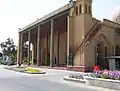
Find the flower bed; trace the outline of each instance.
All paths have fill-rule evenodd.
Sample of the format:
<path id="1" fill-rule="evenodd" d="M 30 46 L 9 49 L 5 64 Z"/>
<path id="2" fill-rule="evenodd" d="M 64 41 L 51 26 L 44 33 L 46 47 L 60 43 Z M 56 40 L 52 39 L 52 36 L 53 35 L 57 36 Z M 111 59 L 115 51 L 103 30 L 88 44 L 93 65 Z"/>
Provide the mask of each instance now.
<path id="1" fill-rule="evenodd" d="M 115 71 L 101 70 L 102 71 L 99 70 L 97 71 L 96 71 L 90 75 L 92 76 L 90 77 L 98 78 L 109 79 L 116 80 L 120 80 L 120 71 Z"/>
<path id="2" fill-rule="evenodd" d="M 71 78 L 80 79 L 84 80 L 84 75 L 82 74 L 72 74 L 68 77 Z"/>
<path id="3" fill-rule="evenodd" d="M 45 74 L 47 72 L 43 72 L 37 69 L 25 67 L 5 67 L 5 69 L 11 70 L 24 73 L 35 74 Z"/>
<path id="4" fill-rule="evenodd" d="M 92 73 L 88 74 L 72 74 L 69 76 L 64 77 L 64 80 L 76 82 L 83 83 L 85 83 L 89 85 L 101 87 L 106 88 L 118 90 L 120 90 L 120 71 L 115 71 L 101 70 L 102 71 L 98 70 L 100 71 L 96 71 Z"/>
<path id="5" fill-rule="evenodd" d="M 41 71 L 36 69 L 30 68 L 24 68 L 24 70 L 25 72 L 33 74 L 38 73 L 44 73 Z"/>
<path id="6" fill-rule="evenodd" d="M 85 77 L 86 81 L 86 84 L 95 86 L 107 88 L 111 89 L 120 90 L 120 71 L 113 71 L 103 70 L 99 71 L 100 70 L 96 71 L 89 76 L 87 76 Z"/>

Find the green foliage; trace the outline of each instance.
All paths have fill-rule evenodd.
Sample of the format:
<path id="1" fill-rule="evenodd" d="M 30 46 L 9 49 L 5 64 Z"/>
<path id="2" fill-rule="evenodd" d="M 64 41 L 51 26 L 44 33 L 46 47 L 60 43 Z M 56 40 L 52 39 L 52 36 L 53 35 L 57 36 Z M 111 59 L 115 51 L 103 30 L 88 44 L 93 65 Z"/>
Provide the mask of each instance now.
<path id="1" fill-rule="evenodd" d="M 2 55 L 4 54 L 0 53 L 0 57 L 2 57 Z"/>
<path id="2" fill-rule="evenodd" d="M 28 58 L 26 57 L 23 58 L 23 63 L 26 64 L 27 64 L 27 62 Z"/>
<path id="3" fill-rule="evenodd" d="M 22 56 L 27 57 L 28 55 L 28 46 L 25 42 L 23 46 L 23 51 L 24 55 Z"/>
<path id="4" fill-rule="evenodd" d="M 13 39 L 9 38 L 8 39 L 0 44 L 2 51 L 3 55 L 6 56 L 10 56 L 12 59 L 12 61 L 16 61 L 17 59 L 17 47 L 14 43 Z"/>

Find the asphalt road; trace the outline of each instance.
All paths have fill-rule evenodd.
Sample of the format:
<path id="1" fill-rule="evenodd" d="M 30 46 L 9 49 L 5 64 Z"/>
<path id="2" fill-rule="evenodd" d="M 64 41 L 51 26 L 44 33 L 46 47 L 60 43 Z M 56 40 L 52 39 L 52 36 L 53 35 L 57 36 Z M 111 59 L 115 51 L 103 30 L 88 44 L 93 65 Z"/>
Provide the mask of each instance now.
<path id="1" fill-rule="evenodd" d="M 0 66 L 0 91 L 116 91 L 114 90 L 105 89 L 101 88 L 88 86 L 84 84 L 77 83 L 65 81 L 64 82 L 63 77 L 68 75 L 72 73 L 68 71 L 63 71 L 47 69 L 40 69 L 45 71 L 47 72 L 46 74 L 36 75 L 27 74 L 11 71 L 10 71 L 3 69 L 3 66 Z"/>

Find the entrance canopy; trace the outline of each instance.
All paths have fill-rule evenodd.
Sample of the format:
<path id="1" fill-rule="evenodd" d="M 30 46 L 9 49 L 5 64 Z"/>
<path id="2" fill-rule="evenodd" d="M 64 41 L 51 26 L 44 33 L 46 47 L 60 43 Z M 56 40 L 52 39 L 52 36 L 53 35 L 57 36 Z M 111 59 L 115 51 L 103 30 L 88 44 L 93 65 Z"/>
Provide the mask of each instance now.
<path id="1" fill-rule="evenodd" d="M 107 57 L 105 58 L 109 59 L 109 69 L 112 70 L 120 70 L 120 56 L 110 56 L 112 57 Z"/>
<path id="2" fill-rule="evenodd" d="M 108 57 L 106 57 L 104 58 L 111 59 L 120 59 L 120 56 L 112 56 Z"/>

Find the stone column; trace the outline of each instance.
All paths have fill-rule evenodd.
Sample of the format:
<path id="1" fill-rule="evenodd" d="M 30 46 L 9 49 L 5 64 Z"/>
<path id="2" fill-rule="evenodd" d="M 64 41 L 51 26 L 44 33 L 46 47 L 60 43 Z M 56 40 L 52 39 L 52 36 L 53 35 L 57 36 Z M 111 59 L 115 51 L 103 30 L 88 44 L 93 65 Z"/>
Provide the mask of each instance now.
<path id="1" fill-rule="evenodd" d="M 70 30 L 69 26 L 70 28 L 69 20 L 70 22 L 69 14 L 67 17 L 67 66 L 69 66 L 68 62 L 69 64 L 69 48 L 70 50 L 69 45 L 70 47 L 69 42 L 69 35 L 70 31 L 68 30 Z"/>
<path id="2" fill-rule="evenodd" d="M 48 59 L 48 34 L 46 34 L 46 63 L 45 61 L 46 65 L 47 67 Z"/>
<path id="3" fill-rule="evenodd" d="M 29 41 L 28 48 L 28 65 L 30 65 L 30 42 L 31 44 L 30 35 L 30 29 L 28 32 L 28 43 Z"/>
<path id="4" fill-rule="evenodd" d="M 20 58 L 21 58 L 20 61 L 21 59 L 20 64 L 24 63 L 23 62 L 23 50 L 24 38 L 24 34 L 22 32 L 21 39 L 21 49 Z"/>
<path id="5" fill-rule="evenodd" d="M 38 30 L 37 43 L 37 64 L 39 67 L 40 63 L 40 25 L 38 26 Z"/>
<path id="6" fill-rule="evenodd" d="M 18 36 L 18 44 L 17 57 L 17 64 L 20 65 L 20 53 L 21 41 L 21 33 L 19 31 Z"/>
<path id="7" fill-rule="evenodd" d="M 51 67 L 55 64 L 53 64 L 54 56 L 54 20 L 52 18 L 51 23 L 51 32 L 50 45 L 50 65 Z"/>
<path id="8" fill-rule="evenodd" d="M 57 36 L 57 64 L 59 67 L 59 31 L 58 29 Z"/>
<path id="9" fill-rule="evenodd" d="M 33 59 L 34 61 L 35 56 L 35 52 L 34 47 L 35 47 L 33 43 L 32 46 L 32 60 L 31 64 L 34 64 Z"/>
<path id="10" fill-rule="evenodd" d="M 23 54 L 22 56 L 23 46 L 23 33 L 19 32 L 18 42 L 18 46 L 17 57 L 17 63 L 20 67 L 21 66 L 22 60 L 22 58 Z"/>
<path id="11" fill-rule="evenodd" d="M 37 58 L 37 46 L 35 42 L 33 42 L 32 51 L 32 64 L 35 65 L 36 65 L 37 61 L 36 62 Z"/>
<path id="12" fill-rule="evenodd" d="M 72 62 L 68 62 L 72 60 L 69 60 L 69 58 L 70 54 L 72 58 L 72 55 L 69 53 L 71 53 L 71 49 L 73 45 L 74 33 L 73 35 L 74 31 L 73 33 L 74 27 L 73 20 L 73 16 L 68 15 L 67 18 L 67 66 L 69 66 L 71 64 L 68 64 Z M 72 63 L 71 65 L 72 66 Z"/>

